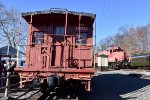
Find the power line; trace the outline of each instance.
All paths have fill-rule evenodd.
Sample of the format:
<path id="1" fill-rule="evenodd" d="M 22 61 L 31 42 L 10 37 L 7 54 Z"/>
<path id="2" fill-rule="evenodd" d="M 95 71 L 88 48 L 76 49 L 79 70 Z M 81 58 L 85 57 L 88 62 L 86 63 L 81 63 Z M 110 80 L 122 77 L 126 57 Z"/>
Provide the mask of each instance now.
<path id="1" fill-rule="evenodd" d="M 117 2 L 117 0 L 116 1 L 111 3 L 113 4 L 110 6 L 110 12 L 108 16 L 108 22 L 106 24 L 108 30 L 111 25 L 110 26 L 110 21 L 111 23 L 114 22 L 114 18 L 113 13 L 114 15 L 114 9 L 115 11 L 116 7 L 118 7 L 119 4 L 119 2 Z M 118 5 L 117 5 L 117 4 L 118 4 Z"/>
<path id="2" fill-rule="evenodd" d="M 111 4 L 111 2 L 107 2 L 106 6 L 107 5 L 106 7 L 105 18 L 103 25 L 103 29 L 105 29 L 105 27 L 107 24 L 109 19 L 107 18 L 110 16 L 108 16 L 110 12 Z"/>
<path id="3" fill-rule="evenodd" d="M 129 6 L 128 7 L 127 9 L 126 7 L 126 11 L 124 13 L 124 15 L 128 15 L 128 11 L 134 7 L 136 2 L 134 1 L 136 0 L 131 0 L 131 2 Z M 125 16 L 121 17 L 124 18 L 124 17 Z"/>
<path id="4" fill-rule="evenodd" d="M 130 3 L 129 5 L 126 1 L 125 3 L 126 0 L 123 1 L 125 2 L 121 4 L 125 6 L 122 7 L 123 10 L 120 9 L 120 12 L 119 12 L 115 22 L 113 22 L 117 24 L 116 25 L 121 21 L 123 20 L 120 20 L 124 18 L 125 20 L 124 16 L 126 16 L 128 12 L 131 8 L 132 6 L 133 8 L 132 4 L 133 4 L 135 0 L 131 1 L 133 0 L 130 1 Z M 112 27 L 112 29 L 113 29 L 113 28 Z"/>
<path id="5" fill-rule="evenodd" d="M 113 26 L 110 25 L 115 25 L 111 23 L 116 21 L 114 20 L 116 17 L 116 15 L 114 15 L 118 6 L 119 6 L 119 3 L 120 1 L 121 0 L 116 0 L 114 4 L 113 4 L 111 8 L 112 8 L 110 12 L 111 14 L 111 18 L 110 16 L 111 21 L 109 21 L 109 22 L 108 26 L 109 24 L 108 29 Z M 117 1 L 118 1 L 119 1 L 118 3 Z"/>
<path id="6" fill-rule="evenodd" d="M 122 15 L 123 13 L 123 9 L 124 9 L 126 4 L 126 0 L 125 0 L 121 3 L 123 4 L 119 6 L 121 6 L 121 9 L 119 9 L 118 17 L 117 15 L 115 21 L 117 24 L 117 22 Z"/>
<path id="7" fill-rule="evenodd" d="M 101 2 L 101 9 L 100 9 L 101 13 L 100 13 L 100 22 L 99 23 L 101 23 L 101 24 L 105 22 L 102 19 L 104 19 L 104 14 L 103 15 L 104 7 L 105 7 L 105 4 L 106 2 L 105 2 L 106 0 L 105 0 Z M 103 3 L 104 3 L 104 4 Z M 103 5 L 102 4 L 103 4 Z"/>
<path id="8" fill-rule="evenodd" d="M 102 27 L 101 28 L 104 29 L 103 25 L 104 25 L 105 22 L 105 18 L 106 18 L 106 10 L 108 10 L 106 9 L 107 8 L 107 2 L 106 2 L 107 0 L 104 0 L 104 6 L 103 6 L 103 9 L 102 12 L 104 12 L 104 13 L 102 13 L 103 16 L 101 20 L 102 22 L 101 22 Z M 106 9 L 106 10 L 105 10 Z"/>

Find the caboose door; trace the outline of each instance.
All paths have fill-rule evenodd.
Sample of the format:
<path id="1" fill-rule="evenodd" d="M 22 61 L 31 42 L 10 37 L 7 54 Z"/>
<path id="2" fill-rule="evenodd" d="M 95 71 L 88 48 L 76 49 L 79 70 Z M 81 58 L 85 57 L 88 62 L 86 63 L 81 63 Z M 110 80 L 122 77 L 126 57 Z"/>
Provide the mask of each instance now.
<path id="1" fill-rule="evenodd" d="M 51 66 L 63 66 L 64 60 L 64 45 L 63 47 L 64 41 L 64 25 L 54 25 L 53 29 L 53 33 L 55 34 L 52 38 L 52 42 L 51 40 L 52 45 L 51 48 L 52 48 L 51 51 L 52 49 L 51 56 Z"/>

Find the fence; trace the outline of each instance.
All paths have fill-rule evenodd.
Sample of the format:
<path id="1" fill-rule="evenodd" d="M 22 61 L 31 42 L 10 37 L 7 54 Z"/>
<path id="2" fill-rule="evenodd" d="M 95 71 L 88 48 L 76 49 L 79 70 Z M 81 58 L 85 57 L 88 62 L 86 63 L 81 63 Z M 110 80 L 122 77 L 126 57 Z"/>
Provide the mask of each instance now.
<path id="1" fill-rule="evenodd" d="M 3 99 L 7 99 L 8 98 L 9 90 L 10 92 L 10 87 L 16 86 L 19 85 L 21 86 L 20 88 L 22 88 L 22 86 L 23 82 L 24 83 L 33 81 L 33 79 L 30 79 L 20 80 L 18 83 L 10 84 L 10 79 L 15 77 L 19 77 L 19 75 L 10 75 L 10 72 L 9 74 L 8 72 L 6 77 L 1 77 L 0 80 L 3 81 L 5 80 L 6 81 L 6 85 L 2 87 L 0 87 L 0 90 L 5 89 L 5 90 L 4 94 Z"/>

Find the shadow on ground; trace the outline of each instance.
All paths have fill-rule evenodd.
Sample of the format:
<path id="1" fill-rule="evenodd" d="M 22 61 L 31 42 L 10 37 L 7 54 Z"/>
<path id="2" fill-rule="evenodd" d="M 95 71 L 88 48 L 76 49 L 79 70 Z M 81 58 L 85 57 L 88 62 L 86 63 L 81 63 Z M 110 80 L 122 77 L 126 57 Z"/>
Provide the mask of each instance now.
<path id="1" fill-rule="evenodd" d="M 93 77 L 91 82 L 92 90 L 91 92 L 84 91 L 86 90 L 82 88 L 80 91 L 77 91 L 78 97 L 79 100 L 121 100 L 132 99 L 136 99 L 136 97 L 132 97 L 122 98 L 120 95 L 132 92 L 133 91 L 135 91 L 144 87 L 150 85 L 150 80 L 146 79 L 141 79 L 141 74 L 131 74 L 127 75 L 119 74 L 101 74 L 103 75 L 98 75 Z M 71 98 L 68 99 L 74 99 L 75 95 L 76 95 L 72 88 L 65 88 L 63 89 L 59 89 L 61 90 L 54 95 L 56 96 L 57 94 L 57 99 L 66 99 L 69 94 Z M 51 95 L 49 99 L 49 100 L 53 100 L 52 99 L 51 97 L 55 97 Z"/>
<path id="2" fill-rule="evenodd" d="M 131 75 L 115 74 L 101 74 L 103 75 L 94 76 L 92 80 L 92 91 L 89 93 L 84 92 L 84 93 L 80 98 L 79 96 L 79 100 L 84 100 L 82 99 L 87 100 L 118 100 L 133 99 L 137 99 L 135 98 L 126 98 L 122 99 L 120 95 L 125 94 L 130 92 L 135 91 L 144 87 L 148 85 L 150 85 L 150 80 L 144 79 L 139 78 L 141 77 L 137 77 L 141 75 Z"/>

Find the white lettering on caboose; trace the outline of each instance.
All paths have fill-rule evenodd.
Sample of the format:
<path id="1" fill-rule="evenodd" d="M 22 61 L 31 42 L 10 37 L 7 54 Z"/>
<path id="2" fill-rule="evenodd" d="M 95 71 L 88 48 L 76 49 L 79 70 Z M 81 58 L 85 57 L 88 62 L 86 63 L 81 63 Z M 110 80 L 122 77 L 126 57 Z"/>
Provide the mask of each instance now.
<path id="1" fill-rule="evenodd" d="M 80 30 L 79 29 L 82 31 L 87 31 L 88 29 L 88 27 L 83 24 L 81 24 L 80 27 L 76 27 L 76 30 Z"/>

